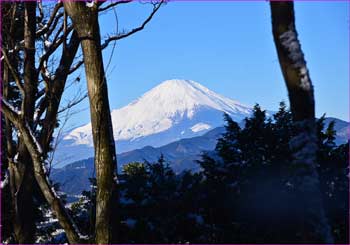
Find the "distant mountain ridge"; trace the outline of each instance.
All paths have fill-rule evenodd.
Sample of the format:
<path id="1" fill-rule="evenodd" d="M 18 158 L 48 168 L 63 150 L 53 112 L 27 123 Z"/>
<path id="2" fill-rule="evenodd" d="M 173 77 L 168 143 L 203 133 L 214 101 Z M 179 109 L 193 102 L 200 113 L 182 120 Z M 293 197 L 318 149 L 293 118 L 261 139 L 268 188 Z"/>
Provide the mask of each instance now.
<path id="1" fill-rule="evenodd" d="M 118 167 L 119 172 L 124 164 L 132 162 L 145 162 L 143 161 L 156 162 L 162 153 L 166 160 L 174 170 L 177 174 L 178 173 L 184 170 L 191 170 L 196 171 L 200 168 L 196 161 L 200 159 L 201 153 L 213 151 L 215 148 L 217 140 L 225 131 L 224 127 L 218 127 L 209 131 L 203 135 L 191 138 L 182 139 L 157 148 L 149 146 L 123 153 L 117 155 Z M 88 179 L 94 175 L 93 158 L 87 158 L 89 159 L 82 160 L 69 164 L 62 168 L 58 169 L 53 169 L 51 177 L 55 182 L 60 182 L 63 191 L 70 194 L 80 194 L 82 190 L 89 190 L 90 186 Z M 341 144 L 346 143 L 349 137 L 349 133 L 350 123 L 334 118 L 325 118 L 325 128 L 333 119 L 335 122 L 335 129 L 337 132 L 336 143 Z"/>
<path id="2" fill-rule="evenodd" d="M 236 121 L 242 123 L 243 119 L 251 115 L 252 108 L 218 94 L 196 82 L 188 80 L 167 80 L 149 91 L 133 102 L 124 107 L 111 112 L 118 156 L 118 170 L 120 170 L 123 164 L 135 161 L 144 161 L 155 162 L 162 153 L 166 160 L 170 162 L 176 173 L 186 169 L 197 170 L 199 166 L 195 162 L 203 151 L 213 151 L 217 140 L 224 131 L 223 113 L 227 113 Z M 63 191 L 72 194 L 78 194 L 85 189 L 89 189 L 88 178 L 93 176 L 93 147 L 90 123 L 72 130 L 66 134 L 55 152 L 56 169 L 53 169 L 51 177 L 54 181 L 61 182 Z M 336 120 L 335 129 L 337 131 L 336 144 L 346 143 L 349 137 L 349 123 L 335 118 L 325 118 L 326 127 L 331 120 Z M 272 111 L 267 111 L 268 116 L 272 115 Z"/>
<path id="3" fill-rule="evenodd" d="M 222 134 L 224 131 L 224 127 L 218 127 L 208 132 L 201 136 L 185 139 L 170 143 L 164 146 L 157 148 L 150 146 L 148 146 L 128 152 L 122 153 L 117 155 L 118 169 L 119 173 L 124 164 L 137 161 L 142 162 L 146 161 L 151 162 L 156 162 L 162 153 L 169 164 L 178 173 L 186 169 L 189 170 L 198 170 L 199 166 L 195 161 L 200 159 L 200 153 L 207 151 L 212 151 L 215 147 L 217 140 Z M 61 185 L 62 191 L 71 194 L 80 194 L 82 190 L 88 190 L 90 186 L 88 179 L 94 175 L 93 158 L 89 158 L 87 159 L 78 161 L 67 165 L 61 168 L 52 170 L 51 179 L 62 184 Z"/>
<path id="4" fill-rule="evenodd" d="M 212 91 L 195 81 L 174 79 L 165 81 L 159 85 L 147 92 L 139 98 L 126 106 L 111 112 L 114 135 L 116 142 L 117 152 L 121 153 L 148 146 L 159 147 L 184 138 L 191 138 L 197 136 L 202 135 L 212 129 L 223 125 L 223 113 L 229 114 L 234 120 L 240 121 L 251 114 L 252 108 L 218 94 Z M 87 158 L 93 156 L 93 145 L 91 129 L 91 122 L 81 127 L 76 128 L 64 135 L 63 139 L 57 149 L 55 156 L 55 161 L 59 166 L 63 166 L 71 162 Z"/>

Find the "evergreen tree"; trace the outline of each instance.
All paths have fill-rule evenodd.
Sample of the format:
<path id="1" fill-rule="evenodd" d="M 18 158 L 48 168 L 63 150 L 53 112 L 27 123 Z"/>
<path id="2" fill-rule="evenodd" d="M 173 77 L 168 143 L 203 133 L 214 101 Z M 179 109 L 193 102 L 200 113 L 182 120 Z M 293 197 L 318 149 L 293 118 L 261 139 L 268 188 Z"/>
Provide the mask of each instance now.
<path id="1" fill-rule="evenodd" d="M 285 103 L 281 103 L 278 112 L 273 115 L 273 120 L 266 118 L 266 114 L 256 105 L 251 117 L 245 119 L 245 128 L 241 129 L 229 116 L 225 115 L 226 131 L 218 141 L 215 152 L 203 154 L 199 163 L 201 167 L 203 176 L 203 193 L 201 203 L 203 203 L 203 216 L 208 227 L 209 234 L 206 241 L 219 243 L 224 242 L 292 242 L 300 241 L 297 237 L 298 217 L 299 207 L 293 195 L 294 184 L 290 179 L 292 154 L 289 148 L 289 142 L 295 135 L 291 113 L 287 108 Z M 346 231 L 347 225 L 343 217 L 348 206 L 346 202 L 348 181 L 346 168 L 348 148 L 343 146 L 336 147 L 334 140 L 335 136 L 334 123 L 330 123 L 324 131 L 324 117 L 317 121 L 319 140 L 318 160 L 322 191 L 327 204 L 327 211 L 332 213 L 331 224 L 336 231 L 334 235 L 337 241 L 346 241 Z M 282 216 L 285 221 L 285 225 L 278 224 Z M 232 209 L 225 209 L 227 203 Z"/>
<path id="2" fill-rule="evenodd" d="M 291 138 L 292 134 L 292 114 L 287 108 L 286 104 L 283 102 L 280 103 L 279 111 L 273 115 L 274 120 L 273 129 L 273 134 L 275 139 L 273 145 L 274 143 L 274 161 L 277 163 L 281 163 L 286 161 L 290 161 L 290 157 L 289 142 Z"/>
<path id="3" fill-rule="evenodd" d="M 256 165 L 264 164 L 268 162 L 267 156 L 268 144 L 267 139 L 270 135 L 270 123 L 266 123 L 266 112 L 260 108 L 261 107 L 257 104 L 253 107 L 253 112 L 251 117 L 245 119 L 245 126 L 242 131 L 240 141 L 244 163 L 249 167 Z"/>
<path id="4" fill-rule="evenodd" d="M 290 162 L 292 154 L 287 146 L 294 133 L 291 115 L 285 104 L 281 102 L 279 110 L 269 119 L 257 105 L 251 117 L 246 119 L 248 128 L 241 129 L 228 115 L 224 115 L 226 123 L 223 135 L 219 138 L 214 152 L 205 152 L 199 162 L 200 171 L 196 173 L 187 171 L 177 174 L 171 169 L 167 161 L 162 154 L 156 162 L 135 162 L 124 165 L 119 178 L 120 204 L 115 206 L 120 212 L 121 222 L 115 224 L 120 231 L 118 235 L 121 243 L 291 243 L 301 242 L 297 232 L 299 228 L 297 200 L 293 194 L 294 187 L 289 175 L 293 166 Z M 320 176 L 321 189 L 327 217 L 332 228 L 332 233 L 337 243 L 348 243 L 348 195 L 349 181 L 348 177 L 349 143 L 338 146 L 334 144 L 334 123 L 330 123 L 324 131 L 324 117 L 318 121 L 319 146 L 317 170 Z M 80 227 L 90 227 L 86 218 L 87 210 L 95 205 L 93 193 L 85 192 L 84 197 L 71 210 Z M 247 142 L 253 142 L 256 151 L 247 147 Z"/>

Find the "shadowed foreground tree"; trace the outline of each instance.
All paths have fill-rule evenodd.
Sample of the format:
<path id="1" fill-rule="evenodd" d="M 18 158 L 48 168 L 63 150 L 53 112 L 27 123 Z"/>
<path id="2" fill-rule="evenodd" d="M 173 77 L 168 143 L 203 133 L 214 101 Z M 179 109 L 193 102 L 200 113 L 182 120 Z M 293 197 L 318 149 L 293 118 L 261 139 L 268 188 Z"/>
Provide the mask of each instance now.
<path id="1" fill-rule="evenodd" d="M 33 241 L 33 235 L 34 223 L 33 214 L 34 209 L 32 197 L 33 193 L 33 181 L 32 162 L 30 161 L 24 162 L 22 161 L 28 157 L 28 153 L 22 140 L 18 141 L 18 152 L 17 152 L 11 139 L 13 132 L 11 128 L 11 123 L 6 117 L 4 121 L 5 127 L 2 128 L 6 145 L 1 146 L 7 149 L 6 154 L 6 158 L 3 157 L 2 166 L 7 165 L 7 174 L 13 178 L 6 177 L 12 181 L 9 181 L 11 197 L 12 212 L 6 212 L 12 218 L 13 236 L 20 242 L 29 242 Z M 2 43 L 9 47 L 13 47 L 16 41 L 23 38 L 25 29 L 27 33 L 30 23 L 26 23 L 25 28 L 23 23 L 24 19 L 24 12 L 27 20 L 30 14 L 27 7 L 25 8 L 24 4 L 18 5 L 2 4 L 1 9 L 2 13 L 4 17 L 2 25 Z M 11 89 L 13 77 L 7 64 L 3 61 L 2 68 L 2 77 L 3 97 L 16 103 L 16 99 L 20 96 L 18 90 Z M 10 57 L 14 64 L 18 65 L 18 55 Z M 18 160 L 16 166 L 12 160 L 17 153 Z M 32 110 L 27 110 L 26 116 L 30 115 Z M 23 85 L 28 88 L 28 81 Z M 25 39 L 30 40 L 30 34 Z M 28 61 L 25 67 L 29 67 Z M 15 22 L 16 17 L 19 21 Z M 24 188 L 20 188 L 23 184 Z M 28 48 L 28 41 L 26 45 Z"/>
<path id="2" fill-rule="evenodd" d="M 14 102 L 14 98 L 7 96 L 15 90 L 11 82 L 15 83 L 20 94 L 16 96 L 16 102 L 14 106 L 21 108 L 18 118 L 27 125 L 28 130 L 33 131 L 37 137 L 41 136 L 42 149 L 41 156 L 45 157 L 50 149 L 53 131 L 56 126 L 58 105 L 62 94 L 65 82 L 78 47 L 78 40 L 72 36 L 69 48 L 62 52 L 60 65 L 61 69 L 57 69 L 52 77 L 48 77 L 47 58 L 56 51 L 65 38 L 65 35 L 58 36 L 56 27 L 63 15 L 55 15 L 62 4 L 57 4 L 45 28 L 37 29 L 36 16 L 37 3 L 33 2 L 29 3 L 7 3 L 7 6 L 12 13 L 12 18 L 6 19 L 9 24 L 9 29 L 3 26 L 3 40 L 2 44 L 3 62 L 6 72 L 3 73 L 3 84 L 4 88 L 3 99 Z M 6 117 L 7 162 L 9 163 L 9 175 L 11 191 L 14 234 L 14 239 L 20 243 L 33 243 L 35 229 L 33 213 L 33 188 L 37 188 L 34 179 L 33 164 L 26 140 L 18 134 L 14 139 L 12 125 L 17 125 L 10 120 L 5 107 L 3 111 Z M 44 34 L 46 40 L 55 36 L 52 46 L 47 44 L 44 51 L 38 48 Z M 36 54 L 40 54 L 40 66 L 36 67 L 35 58 Z M 43 82 L 47 86 L 43 89 L 39 89 Z M 48 19 L 41 18 L 39 25 Z M 39 78 L 40 75 L 45 77 L 45 82 Z M 51 23 L 56 18 L 57 24 Z"/>
<path id="3" fill-rule="evenodd" d="M 116 156 L 112 125 L 107 88 L 107 82 L 104 69 L 102 54 L 102 49 L 98 16 L 100 3 L 92 1 L 88 3 L 80 2 L 66 1 L 64 4 L 65 9 L 72 20 L 75 29 L 78 33 L 81 43 L 85 68 L 90 105 L 90 112 L 95 155 L 94 165 L 95 163 L 97 185 L 96 202 L 95 241 L 99 244 L 106 244 L 116 240 L 117 231 L 115 226 L 116 214 L 118 210 L 112 208 L 117 197 L 116 180 Z M 150 20 L 161 4 L 160 2 L 148 19 Z M 115 39 L 122 38 L 116 35 Z M 106 45 L 110 41 L 106 41 Z M 140 31 L 144 25 L 142 25 Z M 121 35 L 126 37 L 127 35 Z"/>
<path id="4" fill-rule="evenodd" d="M 198 203 L 200 208 L 194 210 L 202 216 L 210 229 L 206 233 L 203 226 L 200 230 L 201 234 L 209 235 L 199 241 L 189 240 L 194 243 L 249 243 L 254 244 L 268 243 L 272 244 L 313 242 L 300 235 L 302 218 L 300 211 L 299 203 L 304 204 L 300 197 L 295 195 L 295 187 L 291 173 L 294 166 L 290 164 L 294 153 L 288 147 L 289 142 L 296 136 L 290 111 L 281 103 L 279 111 L 273 115 L 273 121 L 266 117 L 266 112 L 255 106 L 251 117 L 245 120 L 245 125 L 240 126 L 225 114 L 226 125 L 224 134 L 218 139 L 215 151 L 203 154 L 200 162 L 202 178 L 198 199 L 194 200 L 191 205 Z M 334 122 L 330 122 L 326 128 L 325 118 L 317 119 L 318 148 L 317 153 L 317 165 L 316 170 L 319 174 L 321 195 L 335 242 L 341 244 L 348 244 L 349 236 L 348 222 L 349 190 L 348 166 L 349 144 L 335 145 L 335 137 Z M 254 151 L 250 145 L 254 145 Z"/>
<path id="5" fill-rule="evenodd" d="M 26 2 L 6 3 L 7 15 L 6 24 L 2 26 L 3 33 L 1 62 L 5 69 L 2 73 L 4 92 L 2 98 L 2 112 L 4 116 L 6 141 L 5 147 L 2 148 L 8 168 L 2 176 L 1 188 L 10 187 L 13 234 L 3 239 L 11 242 L 32 243 L 36 240 L 35 235 L 35 219 L 33 210 L 35 205 L 40 205 L 37 200 L 44 197 L 64 231 L 70 243 L 81 243 L 87 241 L 87 236 L 82 236 L 56 191 L 49 178 L 49 164 L 47 159 L 52 149 L 54 130 L 58 127 L 59 119 L 59 114 L 79 102 L 83 98 L 76 98 L 72 100 L 65 106 L 60 105 L 68 76 L 72 74 L 83 64 L 82 60 L 74 62 L 78 49 L 80 41 L 79 33 L 73 29 L 72 23 L 65 13 L 62 2 L 52 3 Z M 150 16 L 138 27 L 128 32 L 117 33 L 105 39 L 101 48 L 99 32 L 93 25 L 92 40 L 84 43 L 82 52 L 92 54 L 92 59 L 85 64 L 88 80 L 95 80 L 100 82 L 92 83 L 92 91 L 104 91 L 103 96 L 92 93 L 92 101 L 100 101 L 107 93 L 105 75 L 103 69 L 101 50 L 107 47 L 109 43 L 126 37 L 143 29 L 161 5 L 156 4 Z M 101 154 L 96 155 L 100 162 L 115 162 L 114 146 L 112 128 L 106 128 L 102 124 L 97 126 L 103 128 L 102 133 L 97 136 L 99 140 L 97 147 L 101 144 L 109 149 L 108 156 Z M 105 113 L 97 115 L 99 122 L 111 122 L 105 116 L 109 111 L 108 103 L 95 104 L 93 110 Z M 94 19 L 98 19 L 97 14 L 109 10 L 119 4 L 127 3 L 131 1 L 118 1 L 90 9 L 95 12 Z M 109 188 L 108 184 L 113 183 L 113 164 L 109 168 L 97 167 L 104 174 L 110 174 L 111 178 L 102 178 L 103 191 Z M 109 209 L 99 209 L 107 221 Z M 110 194 L 105 191 L 102 195 L 107 198 Z"/>
<path id="6" fill-rule="evenodd" d="M 293 154 L 293 186 L 295 197 L 299 204 L 298 213 L 300 221 L 300 241 L 307 242 L 317 242 L 332 243 L 333 240 L 330 229 L 324 210 L 320 190 L 319 177 L 316 169 L 317 165 L 316 160 L 317 144 L 317 140 L 315 118 L 315 107 L 313 87 L 298 37 L 295 25 L 294 6 L 292 1 L 290 2 L 270 2 L 272 18 L 272 28 L 274 40 L 281 68 L 288 91 L 295 130 L 295 135 L 290 142 L 290 148 Z"/>
<path id="7" fill-rule="evenodd" d="M 70 69 L 78 48 L 79 42 L 76 34 L 72 33 L 72 28 L 63 28 L 64 24 L 62 18 L 64 13 L 58 13 L 62 7 L 62 3 L 57 3 L 50 14 L 44 18 L 42 4 L 34 2 L 12 3 L 8 5 L 13 14 L 9 22 L 19 33 L 17 37 L 12 35 L 11 29 L 4 32 L 2 46 L 2 59 L 7 71 L 3 75 L 4 85 L 6 89 L 2 99 L 2 111 L 8 121 L 6 122 L 7 160 L 9 164 L 9 175 L 10 183 L 14 233 L 13 235 L 15 242 L 24 243 L 33 243 L 35 232 L 33 200 L 38 199 L 33 190 L 37 190 L 39 185 L 42 194 L 52 209 L 70 238 L 79 233 L 51 184 L 46 172 L 46 164 L 45 160 L 50 150 L 54 130 L 57 126 L 58 109 L 68 75 L 73 72 Z M 20 93 L 15 100 L 9 97 L 9 93 L 13 93 L 14 87 L 11 83 L 15 84 Z M 53 70 L 56 66 L 51 64 L 49 59 L 53 55 L 59 58 L 57 69 Z M 70 40 L 64 49 L 58 49 L 65 42 L 70 33 Z M 15 136 L 9 132 L 17 132 Z M 37 20 L 37 14 L 41 16 Z M 77 239 L 73 241 L 81 241 Z"/>
<path id="8" fill-rule="evenodd" d="M 75 29 L 78 33 L 80 39 L 83 52 L 85 69 L 90 105 L 90 111 L 93 139 L 95 154 L 95 164 L 97 185 L 96 204 L 96 223 L 95 227 L 96 239 L 96 243 L 106 244 L 112 242 L 113 229 L 112 220 L 113 222 L 112 208 L 113 196 L 116 196 L 116 185 L 114 181 L 114 177 L 116 169 L 116 156 L 112 125 L 107 88 L 107 83 L 105 75 L 102 56 L 100 32 L 98 18 L 98 6 L 92 2 L 93 6 L 89 7 L 83 2 L 70 2 L 66 1 L 64 4 L 65 9 L 72 20 Z"/>

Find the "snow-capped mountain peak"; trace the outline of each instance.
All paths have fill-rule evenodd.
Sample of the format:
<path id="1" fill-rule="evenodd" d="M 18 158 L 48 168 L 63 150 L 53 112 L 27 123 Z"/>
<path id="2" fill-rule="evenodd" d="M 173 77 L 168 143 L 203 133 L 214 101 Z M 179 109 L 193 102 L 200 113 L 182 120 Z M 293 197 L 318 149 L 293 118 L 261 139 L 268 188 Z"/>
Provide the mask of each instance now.
<path id="1" fill-rule="evenodd" d="M 184 138 L 189 138 L 201 135 L 216 127 L 223 125 L 223 112 L 228 113 L 234 120 L 239 121 L 248 116 L 251 112 L 252 108 L 216 93 L 196 82 L 188 80 L 173 79 L 165 81 L 144 94 L 138 99 L 123 107 L 112 111 L 113 131 L 118 153 L 124 152 L 148 146 L 159 147 Z M 62 166 L 68 163 L 93 156 L 93 145 L 91 125 L 92 124 L 88 123 L 69 132 L 65 135 L 55 154 L 56 161 Z"/>
<path id="2" fill-rule="evenodd" d="M 126 106 L 111 112 L 112 117 L 115 140 L 132 140 L 165 131 L 184 120 L 191 120 L 200 111 L 204 109 L 210 109 L 225 112 L 231 115 L 247 115 L 251 112 L 251 108 L 241 104 L 239 102 L 229 99 L 210 90 L 199 83 L 189 80 L 182 80 L 174 79 L 165 81 L 159 85 L 147 92 L 139 98 Z M 91 124 L 77 128 L 68 134 L 65 138 L 74 140 L 76 144 L 86 144 L 92 146 Z M 205 122 L 195 122 L 192 127 L 199 123 L 205 124 L 207 127 L 195 127 L 194 133 L 202 130 L 207 130 L 216 125 L 211 125 Z"/>
<path id="3" fill-rule="evenodd" d="M 222 96 L 212 91 L 198 83 L 190 80 L 182 80 L 174 79 L 162 82 L 162 83 L 143 95 L 137 102 L 139 102 L 146 106 L 149 106 L 155 102 L 156 107 L 163 112 L 173 113 L 179 111 L 187 111 L 187 116 L 192 118 L 194 109 L 199 106 L 206 106 L 229 113 L 233 111 L 246 113 L 247 107 L 237 102 Z"/>

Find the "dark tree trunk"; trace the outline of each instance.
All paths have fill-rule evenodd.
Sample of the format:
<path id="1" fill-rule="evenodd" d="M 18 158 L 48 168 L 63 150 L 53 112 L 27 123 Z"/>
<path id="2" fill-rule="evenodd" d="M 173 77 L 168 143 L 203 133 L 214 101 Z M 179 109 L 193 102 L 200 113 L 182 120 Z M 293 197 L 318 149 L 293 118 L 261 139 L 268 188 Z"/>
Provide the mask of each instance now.
<path id="1" fill-rule="evenodd" d="M 9 121 L 18 129 L 21 135 L 18 140 L 18 146 L 16 150 L 12 146 L 10 141 L 6 142 L 8 146 L 9 160 L 10 184 L 12 193 L 11 198 L 13 209 L 13 213 L 14 235 L 17 242 L 22 243 L 34 243 L 35 225 L 34 221 L 33 188 L 40 188 L 44 196 L 65 232 L 70 243 L 79 243 L 86 242 L 87 237 L 82 236 L 57 195 L 47 177 L 44 160 L 49 150 L 53 132 L 56 126 L 58 109 L 68 75 L 71 66 L 79 46 L 79 39 L 77 33 L 73 32 L 68 45 L 64 45 L 59 66 L 55 73 L 55 79 L 52 81 L 47 81 L 48 85 L 45 94 L 46 103 L 44 110 L 46 110 L 45 117 L 42 121 L 42 126 L 38 142 L 35 135 L 36 122 L 33 121 L 38 89 L 38 71 L 35 66 L 36 13 L 36 2 L 27 2 L 22 4 L 24 5 L 24 29 L 23 27 L 24 45 L 23 70 L 24 78 L 22 96 L 21 115 L 14 112 L 3 103 L 3 111 L 6 117 L 6 126 L 10 133 L 12 126 Z M 10 82 L 8 72 L 2 75 Z M 13 65 L 11 70 L 19 68 L 17 65 Z M 10 40 L 14 36 L 8 33 Z M 15 151 L 18 151 L 16 157 L 14 157 Z M 2 97 L 6 100 L 6 96 Z"/>
<path id="2" fill-rule="evenodd" d="M 13 201 L 14 221 L 13 219 L 15 238 L 18 243 L 33 243 L 34 241 L 35 226 L 34 219 L 33 188 L 34 184 L 33 169 L 32 161 L 25 144 L 22 140 L 19 140 L 17 163 L 10 162 L 10 168 L 11 190 Z M 37 90 L 37 75 L 35 67 L 35 41 L 36 19 L 36 2 L 28 2 L 24 4 L 24 84 L 25 96 L 22 110 L 23 112 L 23 116 L 31 125 L 35 106 L 35 97 Z"/>
<path id="3" fill-rule="evenodd" d="M 96 222 L 95 227 L 96 239 L 96 243 L 101 244 L 111 243 L 114 239 L 112 239 L 113 231 L 113 225 L 116 221 L 112 217 L 117 204 L 113 197 L 116 190 L 116 186 L 113 179 L 116 171 L 116 158 L 114 138 L 107 90 L 107 84 L 104 70 L 101 47 L 100 33 L 98 19 L 98 13 L 96 4 L 92 7 L 87 7 L 83 2 L 72 2 L 66 1 L 64 4 L 65 9 L 73 21 L 74 27 L 80 37 L 83 51 L 85 68 L 89 97 L 93 139 L 95 151 L 95 163 L 97 184 L 96 209 Z"/>
<path id="4" fill-rule="evenodd" d="M 4 205 L 6 210 L 1 211 L 4 217 L 5 215 L 3 212 L 6 212 L 6 217 L 9 216 L 9 220 L 10 224 L 6 223 L 7 225 L 11 225 L 11 228 L 5 226 L 4 228 L 11 231 L 11 235 L 9 234 L 4 234 L 9 238 L 14 232 L 14 226 L 17 225 L 16 229 L 19 230 L 21 226 L 18 222 L 14 222 L 16 218 L 15 207 L 13 204 L 15 189 L 15 185 L 12 181 L 14 178 L 14 172 L 12 160 L 15 154 L 14 146 L 12 142 L 13 138 L 12 134 L 13 132 L 11 122 L 5 116 L 4 118 L 5 127 L 1 129 L 4 130 L 4 136 L 6 144 L 2 144 L 2 154 L 6 154 L 6 159 L 2 158 L 2 170 L 8 169 L 8 173 L 10 177 L 9 187 L 10 185 L 9 194 L 11 195 L 6 195 L 6 191 L 1 193 L 11 199 L 9 200 L 9 205 Z M 3 65 L 2 94 L 3 98 L 7 99 L 9 94 L 10 87 L 9 80 L 10 82 L 9 74 L 9 70 L 6 64 Z M 22 240 L 26 239 L 24 235 Z M 8 166 L 4 166 L 5 163 Z M 3 222 L 3 218 L 1 221 Z"/>
<path id="5" fill-rule="evenodd" d="M 313 87 L 312 84 L 298 37 L 295 24 L 293 1 L 289 2 L 270 2 L 272 17 L 272 27 L 274 40 L 279 60 L 280 65 L 288 91 L 291 109 L 295 126 L 296 136 L 290 141 L 290 147 L 293 154 L 294 177 L 293 178 L 294 192 L 298 205 L 300 208 L 298 215 L 301 221 L 299 229 L 302 242 L 332 243 L 333 241 L 329 225 L 325 215 L 320 190 L 318 173 L 316 167 L 316 162 L 317 140 L 315 122 L 315 108 Z"/>
<path id="6" fill-rule="evenodd" d="M 86 242 L 87 237 L 82 236 L 79 231 L 75 224 L 67 212 L 64 206 L 59 197 L 50 183 L 47 178 L 46 171 L 43 166 L 43 160 L 40 147 L 28 125 L 25 121 L 22 120 L 16 112 L 12 111 L 10 107 L 2 100 L 2 108 L 5 115 L 15 126 L 21 133 L 23 141 L 25 142 L 29 153 L 33 161 L 34 170 L 35 178 L 44 196 L 58 220 L 60 224 L 65 231 L 69 242 L 75 244 Z"/>

